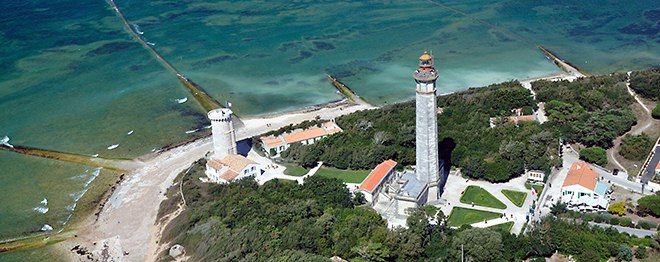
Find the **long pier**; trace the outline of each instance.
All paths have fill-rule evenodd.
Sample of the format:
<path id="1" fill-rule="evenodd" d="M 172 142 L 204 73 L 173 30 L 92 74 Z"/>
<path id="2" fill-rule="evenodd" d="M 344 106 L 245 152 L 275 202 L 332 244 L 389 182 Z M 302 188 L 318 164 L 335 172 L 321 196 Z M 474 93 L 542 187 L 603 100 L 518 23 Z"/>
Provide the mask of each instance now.
<path id="1" fill-rule="evenodd" d="M 169 71 L 175 74 L 177 78 L 191 93 L 195 99 L 207 112 L 217 108 L 223 107 L 220 103 L 209 95 L 203 88 L 188 78 L 171 64 L 171 63 L 166 60 L 132 28 L 130 23 L 121 10 L 113 0 L 108 0 L 108 2 L 115 11 L 117 15 L 121 20 L 126 31 L 139 43 L 159 62 Z"/>
<path id="2" fill-rule="evenodd" d="M 328 79 L 334 87 L 347 99 L 353 104 L 371 106 L 370 104 L 358 96 L 353 90 L 343 83 L 341 82 L 336 78 L 330 75 L 326 75 Z"/>
<path id="3" fill-rule="evenodd" d="M 111 159 L 95 157 L 72 153 L 70 153 L 52 150 L 42 149 L 32 147 L 18 146 L 9 147 L 5 145 L 0 145 L 0 150 L 4 150 L 26 155 L 57 160 L 62 161 L 81 164 L 96 167 L 100 167 L 115 170 L 124 171 L 134 169 L 139 167 L 143 164 L 139 161 L 127 159 Z"/>
<path id="4" fill-rule="evenodd" d="M 568 73 L 576 77 L 584 77 L 590 75 L 588 74 L 583 72 L 577 67 L 573 65 L 569 62 L 562 59 L 557 55 L 548 49 L 540 45 L 538 47 L 548 59 L 552 60 L 554 64 L 567 73 Z"/>

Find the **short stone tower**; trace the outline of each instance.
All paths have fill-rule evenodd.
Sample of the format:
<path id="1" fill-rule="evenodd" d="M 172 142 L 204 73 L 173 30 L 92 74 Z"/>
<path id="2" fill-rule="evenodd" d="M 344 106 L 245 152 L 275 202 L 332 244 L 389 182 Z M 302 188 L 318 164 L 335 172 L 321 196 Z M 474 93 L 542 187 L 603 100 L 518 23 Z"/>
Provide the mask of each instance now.
<path id="1" fill-rule="evenodd" d="M 208 112 L 208 117 L 211 121 L 213 141 L 213 153 L 212 158 L 217 159 L 223 159 L 230 154 L 237 154 L 236 141 L 236 136 L 232 121 L 232 111 L 227 108 L 219 108 Z"/>
<path id="2" fill-rule="evenodd" d="M 441 192 L 438 187 L 439 177 L 438 135 L 437 120 L 436 81 L 438 74 L 434 67 L 434 57 L 426 51 L 420 56 L 418 69 L 413 74 L 416 85 L 416 168 L 415 175 L 418 180 L 428 186 L 428 195 L 427 202 L 433 202 L 438 200 Z"/>

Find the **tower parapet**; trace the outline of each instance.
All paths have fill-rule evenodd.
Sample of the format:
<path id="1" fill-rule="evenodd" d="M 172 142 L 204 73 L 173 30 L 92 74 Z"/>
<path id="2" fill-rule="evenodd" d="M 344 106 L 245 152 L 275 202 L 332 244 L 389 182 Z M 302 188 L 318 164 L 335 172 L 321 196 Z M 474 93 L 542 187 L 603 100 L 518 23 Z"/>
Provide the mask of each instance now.
<path id="1" fill-rule="evenodd" d="M 438 74 L 434 67 L 434 57 L 426 51 L 419 57 L 419 65 L 417 70 L 413 74 L 415 81 L 417 85 L 417 92 L 427 93 L 436 92 L 435 82 L 438 78 Z"/>
<path id="2" fill-rule="evenodd" d="M 207 116 L 211 122 L 213 142 L 213 158 L 222 159 L 228 155 L 237 153 L 236 144 L 236 136 L 232 121 L 232 116 L 233 112 L 227 108 L 220 108 L 209 111 Z"/>

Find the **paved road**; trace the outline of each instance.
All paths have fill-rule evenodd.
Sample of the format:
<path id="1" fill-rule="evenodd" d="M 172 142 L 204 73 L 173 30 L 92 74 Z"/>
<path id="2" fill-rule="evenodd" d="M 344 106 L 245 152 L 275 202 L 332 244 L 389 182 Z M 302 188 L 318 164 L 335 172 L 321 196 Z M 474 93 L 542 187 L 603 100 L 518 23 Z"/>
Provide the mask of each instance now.
<path id="1" fill-rule="evenodd" d="M 658 231 L 632 228 L 615 225 L 604 224 L 602 223 L 588 222 L 589 225 L 596 226 L 604 228 L 609 228 L 611 227 L 622 233 L 626 233 L 630 235 L 638 237 L 643 238 L 647 236 L 653 237 L 657 232 Z"/>

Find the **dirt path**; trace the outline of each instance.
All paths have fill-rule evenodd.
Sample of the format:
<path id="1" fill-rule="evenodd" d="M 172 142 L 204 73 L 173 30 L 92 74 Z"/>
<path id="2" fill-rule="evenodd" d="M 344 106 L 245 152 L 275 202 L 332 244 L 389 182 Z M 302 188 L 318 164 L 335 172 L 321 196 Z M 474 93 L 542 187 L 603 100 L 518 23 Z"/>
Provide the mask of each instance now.
<path id="1" fill-rule="evenodd" d="M 657 121 L 653 119 L 651 115 L 651 111 L 641 100 L 638 96 L 630 87 L 630 72 L 628 72 L 628 77 L 626 80 L 626 87 L 629 94 L 634 98 L 638 105 L 640 105 L 642 110 L 641 114 L 637 114 L 637 123 L 632 127 L 630 131 L 621 136 L 617 137 L 613 142 L 614 143 L 613 147 L 607 150 L 607 154 L 608 160 L 614 167 L 619 169 L 629 175 L 634 175 L 629 173 L 629 171 L 620 163 L 625 161 L 619 153 L 622 139 L 626 134 L 637 135 L 645 132 L 650 130 L 655 125 Z"/>

